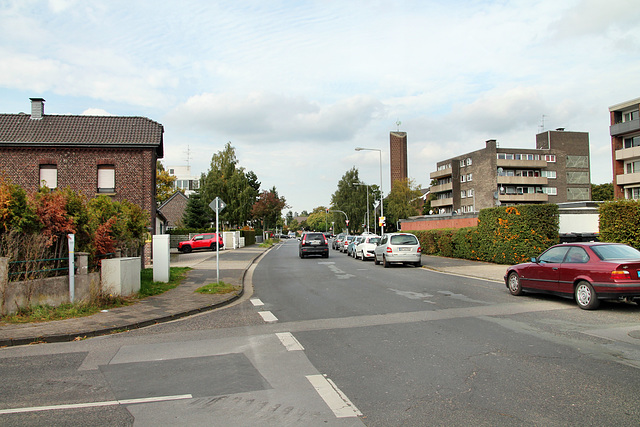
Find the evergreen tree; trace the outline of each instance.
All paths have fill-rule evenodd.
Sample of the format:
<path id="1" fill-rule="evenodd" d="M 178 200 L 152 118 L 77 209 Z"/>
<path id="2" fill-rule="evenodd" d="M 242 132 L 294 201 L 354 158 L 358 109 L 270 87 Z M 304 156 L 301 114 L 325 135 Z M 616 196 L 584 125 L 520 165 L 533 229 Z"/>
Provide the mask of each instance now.
<path id="1" fill-rule="evenodd" d="M 200 191 L 196 191 L 195 193 L 191 194 L 187 203 L 183 219 L 183 223 L 185 227 L 199 229 L 209 227 L 214 213 L 203 200 Z"/>

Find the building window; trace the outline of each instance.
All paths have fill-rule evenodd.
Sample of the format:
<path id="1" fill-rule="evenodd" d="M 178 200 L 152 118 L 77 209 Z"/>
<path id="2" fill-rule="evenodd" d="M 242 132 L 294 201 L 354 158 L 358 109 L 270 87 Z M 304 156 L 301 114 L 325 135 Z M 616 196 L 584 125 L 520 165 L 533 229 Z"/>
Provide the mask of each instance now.
<path id="1" fill-rule="evenodd" d="M 467 193 L 466 190 L 462 190 L 461 193 L 461 198 L 465 198 L 467 197 Z"/>
<path id="2" fill-rule="evenodd" d="M 545 155 L 545 161 L 555 163 L 556 161 L 556 156 L 554 155 Z"/>
<path id="3" fill-rule="evenodd" d="M 466 178 L 464 174 L 463 173 L 460 177 L 460 182 L 462 183 L 466 182 Z"/>
<path id="4" fill-rule="evenodd" d="M 542 187 L 543 192 L 544 194 L 553 195 L 557 195 L 557 188 L 555 187 Z"/>
<path id="5" fill-rule="evenodd" d="M 473 181 L 472 180 L 472 173 L 468 173 L 470 174 L 467 174 L 466 178 L 467 182 Z"/>
<path id="6" fill-rule="evenodd" d="M 542 172 L 541 170 L 541 176 L 550 179 L 556 179 L 556 171 L 547 170 L 543 170 Z"/>
<path id="7" fill-rule="evenodd" d="M 466 161 L 467 166 L 472 165 L 472 160 L 471 158 L 467 158 Z"/>
<path id="8" fill-rule="evenodd" d="M 624 148 L 629 148 L 636 147 L 640 146 L 640 136 L 633 136 L 635 137 L 625 138 L 624 141 Z"/>
<path id="9" fill-rule="evenodd" d="M 460 167 L 465 167 L 465 160 L 463 159 L 464 160 L 460 160 Z"/>
<path id="10" fill-rule="evenodd" d="M 98 165 L 98 193 L 115 193 L 115 165 Z"/>
<path id="11" fill-rule="evenodd" d="M 467 196 L 469 197 L 473 197 L 474 193 L 474 190 L 473 189 L 469 189 L 468 191 L 467 189 Z"/>
<path id="12" fill-rule="evenodd" d="M 53 189 L 57 188 L 57 165 L 53 164 L 41 164 L 40 167 L 39 176 L 39 180 L 40 186 L 45 187 L 49 187 L 47 188 Z"/>
<path id="13" fill-rule="evenodd" d="M 438 166 L 437 170 L 439 171 L 451 168 L 451 164 L 449 163 L 450 164 L 445 164 Z"/>
<path id="14" fill-rule="evenodd" d="M 626 198 L 629 199 L 633 199 L 637 200 L 640 199 L 640 187 L 635 187 L 633 188 L 628 188 L 626 192 Z"/>
<path id="15" fill-rule="evenodd" d="M 633 120 L 637 120 L 639 117 L 639 112 L 638 110 L 634 110 L 623 114 L 623 122 L 625 122 Z"/>
<path id="16" fill-rule="evenodd" d="M 636 173 L 640 172 L 640 161 L 633 161 L 625 164 L 626 168 L 626 172 L 627 174 Z"/>

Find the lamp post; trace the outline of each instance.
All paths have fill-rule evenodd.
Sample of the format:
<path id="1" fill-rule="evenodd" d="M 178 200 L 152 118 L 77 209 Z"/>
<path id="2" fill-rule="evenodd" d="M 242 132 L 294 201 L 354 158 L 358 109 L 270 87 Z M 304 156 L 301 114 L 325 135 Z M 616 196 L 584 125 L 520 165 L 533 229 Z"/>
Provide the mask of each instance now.
<path id="1" fill-rule="evenodd" d="M 371 187 L 367 184 L 361 183 L 355 183 L 355 185 L 362 186 L 366 186 L 367 188 L 367 210 L 366 219 L 367 217 L 366 226 L 366 231 L 369 232 L 370 217 L 369 214 L 369 187 Z M 374 225 L 374 232 L 375 230 L 375 223 Z"/>
<path id="2" fill-rule="evenodd" d="M 381 213 L 381 217 L 384 217 L 383 204 L 382 177 L 382 150 L 380 149 L 370 148 L 356 147 L 355 150 L 358 151 L 377 151 L 379 152 L 380 160 L 380 201 Z M 382 222 L 381 224 L 381 236 L 385 235 L 384 234 L 384 226 Z"/>

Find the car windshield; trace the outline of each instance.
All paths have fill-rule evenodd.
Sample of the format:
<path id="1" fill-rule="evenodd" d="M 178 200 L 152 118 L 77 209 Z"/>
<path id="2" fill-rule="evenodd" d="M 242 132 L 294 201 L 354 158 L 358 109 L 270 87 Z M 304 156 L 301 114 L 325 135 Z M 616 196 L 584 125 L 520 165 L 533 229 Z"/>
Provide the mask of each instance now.
<path id="1" fill-rule="evenodd" d="M 390 243 L 393 245 L 417 245 L 418 243 L 417 239 L 415 236 L 411 235 L 393 235 L 392 237 L 391 235 Z"/>
<path id="2" fill-rule="evenodd" d="M 599 245 L 595 246 L 590 247 L 596 255 L 603 261 L 610 260 L 640 260 L 640 252 L 634 248 L 624 245 Z"/>
<path id="3" fill-rule="evenodd" d="M 369 238 L 367 242 L 372 244 L 376 244 L 380 242 L 380 238 L 378 237 L 374 237 L 376 238 Z"/>

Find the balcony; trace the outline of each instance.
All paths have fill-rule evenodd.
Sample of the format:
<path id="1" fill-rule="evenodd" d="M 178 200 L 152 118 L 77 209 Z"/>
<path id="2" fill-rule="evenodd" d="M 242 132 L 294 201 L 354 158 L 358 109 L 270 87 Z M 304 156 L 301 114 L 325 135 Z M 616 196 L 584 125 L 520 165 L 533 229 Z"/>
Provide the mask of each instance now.
<path id="1" fill-rule="evenodd" d="M 543 193 L 529 193 L 525 194 L 499 194 L 499 202 L 516 203 L 530 203 L 534 202 L 539 203 L 544 203 L 548 202 L 548 195 Z"/>
<path id="2" fill-rule="evenodd" d="M 536 186 L 546 186 L 548 183 L 548 178 L 544 177 L 535 177 L 513 176 L 505 176 L 497 175 L 497 183 L 500 184 L 525 185 Z"/>
<path id="3" fill-rule="evenodd" d="M 543 168 L 547 168 L 547 162 L 544 160 L 526 160 L 504 159 L 497 159 L 497 167 L 501 167 L 525 169 Z"/>
<path id="4" fill-rule="evenodd" d="M 639 172 L 634 173 L 617 175 L 616 178 L 616 184 L 618 185 L 622 185 L 639 184 L 640 182 L 640 172 Z"/>
<path id="5" fill-rule="evenodd" d="M 622 161 L 623 160 L 627 160 L 635 158 L 640 158 L 640 147 L 630 147 L 632 148 L 628 148 L 620 149 L 615 151 L 615 159 L 618 160 Z"/>
<path id="6" fill-rule="evenodd" d="M 447 198 L 443 199 L 431 200 L 431 206 L 433 207 L 437 207 L 452 206 L 453 204 L 453 198 Z"/>
<path id="7" fill-rule="evenodd" d="M 452 191 L 453 189 L 453 183 L 451 182 L 439 185 L 431 186 L 430 190 L 432 194 L 433 193 L 436 193 L 446 191 Z"/>
<path id="8" fill-rule="evenodd" d="M 452 168 L 445 168 L 447 169 L 438 170 L 430 173 L 430 179 L 436 179 L 445 177 L 450 176 L 452 176 Z"/>
<path id="9" fill-rule="evenodd" d="M 625 122 L 615 124 L 610 126 L 610 135 L 615 136 L 622 135 L 631 132 L 640 130 L 640 119 L 635 119 L 637 120 L 632 120 Z"/>

